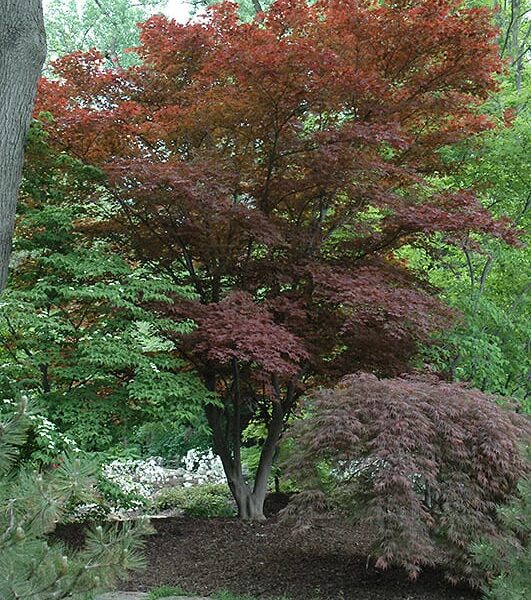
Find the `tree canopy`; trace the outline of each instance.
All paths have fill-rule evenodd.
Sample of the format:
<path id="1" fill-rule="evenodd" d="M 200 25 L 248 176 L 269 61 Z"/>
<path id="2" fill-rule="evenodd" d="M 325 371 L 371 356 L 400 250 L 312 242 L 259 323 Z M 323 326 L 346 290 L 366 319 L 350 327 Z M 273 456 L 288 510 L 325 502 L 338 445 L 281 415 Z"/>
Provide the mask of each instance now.
<path id="1" fill-rule="evenodd" d="M 197 326 L 191 334 L 170 333 L 180 354 L 195 365 L 207 388 L 221 397 L 221 405 L 206 407 L 216 446 L 244 516 L 260 516 L 265 484 L 278 440 L 298 398 L 308 385 L 333 381 L 361 368 L 389 375 L 403 370 L 421 342 L 452 318 L 430 288 L 396 253 L 404 244 L 442 234 L 453 243 L 476 231 L 513 243 L 517 238 L 508 221 L 493 218 L 469 189 L 439 190 L 429 177 L 446 168 L 439 151 L 494 126 L 481 107 L 497 86 L 496 75 L 502 69 L 496 46 L 496 32 L 486 8 L 465 8 L 453 0 L 384 3 L 319 1 L 309 6 L 301 0 L 278 0 L 264 16 L 249 23 L 239 22 L 236 5 L 225 3 L 211 8 L 205 21 L 181 25 L 156 15 L 141 26 L 140 65 L 109 70 L 98 52 L 76 52 L 54 62 L 54 79 L 42 80 L 37 111 L 52 143 L 103 171 L 111 209 L 107 217 L 85 225 L 129 247 L 137 259 L 166 273 L 175 283 L 192 287 L 196 299 L 155 307 L 175 319 L 193 319 Z M 243 484 L 240 458 L 241 430 L 256 417 L 266 422 L 268 432 L 254 489 Z"/>

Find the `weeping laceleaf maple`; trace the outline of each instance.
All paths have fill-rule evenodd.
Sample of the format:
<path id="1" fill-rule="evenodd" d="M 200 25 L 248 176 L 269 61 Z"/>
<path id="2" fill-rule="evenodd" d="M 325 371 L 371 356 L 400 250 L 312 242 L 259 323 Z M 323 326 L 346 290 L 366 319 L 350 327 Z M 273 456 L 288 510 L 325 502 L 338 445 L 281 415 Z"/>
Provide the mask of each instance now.
<path id="1" fill-rule="evenodd" d="M 298 421 L 291 431 L 296 443 L 287 467 L 304 486 L 283 516 L 305 529 L 332 507 L 367 523 L 367 537 L 371 539 L 371 555 L 377 567 L 385 569 L 392 565 L 405 569 L 413 580 L 427 566 L 440 565 L 452 582 L 465 581 L 479 588 L 493 574 L 491 565 L 483 570 L 471 557 L 471 547 L 481 538 L 493 540 L 508 539 L 508 547 L 519 548 L 526 535 L 518 526 L 508 533 L 494 507 L 506 507 L 518 494 L 518 483 L 530 473 L 524 450 L 531 433 L 529 418 L 499 407 L 500 399 L 458 383 L 449 383 L 432 376 L 411 375 L 380 380 L 366 372 L 345 377 L 333 390 L 321 389 L 312 395 L 307 417 Z M 329 475 L 323 482 L 323 471 Z M 318 469 L 326 464 L 329 470 Z"/>
<path id="2" fill-rule="evenodd" d="M 404 370 L 418 342 L 449 315 L 395 256 L 396 249 L 417 237 L 443 232 L 457 239 L 473 230 L 511 237 L 503 223 L 495 223 L 470 192 L 443 195 L 430 188 L 425 177 L 441 166 L 437 149 L 490 127 L 479 107 L 495 85 L 493 74 L 501 70 L 488 10 L 466 8 L 454 0 L 377 2 L 358 0 L 319 0 L 310 6 L 302 0 L 279 0 L 257 23 L 239 24 L 234 4 L 216 5 L 204 21 L 183 25 L 155 16 L 141 27 L 140 66 L 114 71 L 105 70 L 97 52 L 67 56 L 55 64 L 56 79 L 42 82 L 38 110 L 52 112 L 54 120 L 46 124 L 52 139 L 83 159 L 104 169 L 117 211 L 99 228 L 128 242 L 139 259 L 154 264 L 179 282 L 192 285 L 198 301 L 175 304 L 170 314 L 193 318 L 198 326 L 192 335 L 176 340 L 179 350 L 193 362 L 210 389 L 218 392 L 223 405 L 206 407 L 214 439 L 242 517 L 262 519 L 264 495 L 276 447 L 287 420 L 305 387 L 324 381 L 330 384 L 346 373 L 362 368 L 385 374 Z M 240 460 L 241 431 L 253 418 L 265 422 L 267 434 L 254 484 L 245 483 Z"/>

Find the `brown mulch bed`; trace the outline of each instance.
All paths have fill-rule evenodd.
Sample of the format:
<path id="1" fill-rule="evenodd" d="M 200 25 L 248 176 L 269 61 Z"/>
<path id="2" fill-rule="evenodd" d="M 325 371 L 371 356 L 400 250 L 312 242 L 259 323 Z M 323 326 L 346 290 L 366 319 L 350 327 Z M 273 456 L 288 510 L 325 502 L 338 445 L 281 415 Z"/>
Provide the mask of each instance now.
<path id="1" fill-rule="evenodd" d="M 121 587 L 126 590 L 145 591 L 161 585 L 179 586 L 191 593 L 207 595 L 221 589 L 262 598 L 288 597 L 293 600 L 476 600 L 480 597 L 468 589 L 451 587 L 445 582 L 441 573 L 435 570 L 424 571 L 416 583 L 410 583 L 401 570 L 376 571 L 366 557 L 366 538 L 361 531 L 338 521 L 329 521 L 324 528 L 307 533 L 303 538 L 294 538 L 286 527 L 278 524 L 275 517 L 264 523 L 246 523 L 226 518 L 204 519 L 184 517 L 153 520 L 157 533 L 147 539 L 146 551 L 149 566 L 146 571 L 135 575 Z M 83 534 L 80 527 L 68 526 L 58 532 L 60 537 L 73 545 L 79 545 Z"/>

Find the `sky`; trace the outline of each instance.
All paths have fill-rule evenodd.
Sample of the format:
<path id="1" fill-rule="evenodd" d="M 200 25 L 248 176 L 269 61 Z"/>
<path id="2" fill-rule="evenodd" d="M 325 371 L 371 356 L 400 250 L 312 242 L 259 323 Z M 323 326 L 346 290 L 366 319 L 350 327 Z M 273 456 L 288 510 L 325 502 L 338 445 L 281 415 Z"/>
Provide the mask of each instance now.
<path id="1" fill-rule="evenodd" d="M 182 0 L 169 0 L 166 10 L 164 12 L 169 16 L 181 22 L 187 21 L 189 16 L 190 10 L 190 5 L 186 2 Z"/>

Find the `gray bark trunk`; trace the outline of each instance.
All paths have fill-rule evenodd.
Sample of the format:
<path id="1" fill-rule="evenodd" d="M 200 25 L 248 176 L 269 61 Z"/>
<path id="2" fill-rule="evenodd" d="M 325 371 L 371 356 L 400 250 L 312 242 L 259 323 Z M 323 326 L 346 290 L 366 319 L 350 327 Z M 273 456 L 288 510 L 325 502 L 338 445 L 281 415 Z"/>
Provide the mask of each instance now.
<path id="1" fill-rule="evenodd" d="M 41 0 L 0 0 L 0 293 L 5 286 L 10 256 L 17 201 L 22 172 L 24 145 L 32 113 L 37 84 L 46 55 L 46 41 Z"/>
<path id="2" fill-rule="evenodd" d="M 212 431 L 215 449 L 222 462 L 230 489 L 238 508 L 239 519 L 260 521 L 265 520 L 264 511 L 264 503 L 268 488 L 268 480 L 271 473 L 275 452 L 281 436 L 283 427 L 283 412 L 279 401 L 273 404 L 272 418 L 268 426 L 268 433 L 261 451 L 259 466 L 252 487 L 244 478 L 240 460 L 235 460 L 235 455 L 239 458 L 239 448 L 235 451 L 230 450 L 220 424 L 220 417 L 219 408 L 209 405 L 206 410 L 206 416 Z"/>
<path id="3" fill-rule="evenodd" d="M 271 472 L 276 449 L 282 433 L 283 423 L 283 413 L 279 403 L 274 403 L 272 418 L 268 426 L 268 433 L 261 451 L 259 463 L 252 489 L 244 480 L 240 463 L 235 473 L 227 472 L 229 485 L 238 506 L 238 517 L 245 520 L 265 520 L 264 511 L 264 503 L 268 489 L 268 482 Z"/>
<path id="4" fill-rule="evenodd" d="M 243 520 L 247 520 L 260 521 L 265 520 L 264 511 L 264 504 L 267 487 L 259 492 L 251 490 L 249 486 L 244 480 L 242 474 L 240 476 L 229 481 L 229 486 L 238 507 L 238 517 Z"/>

